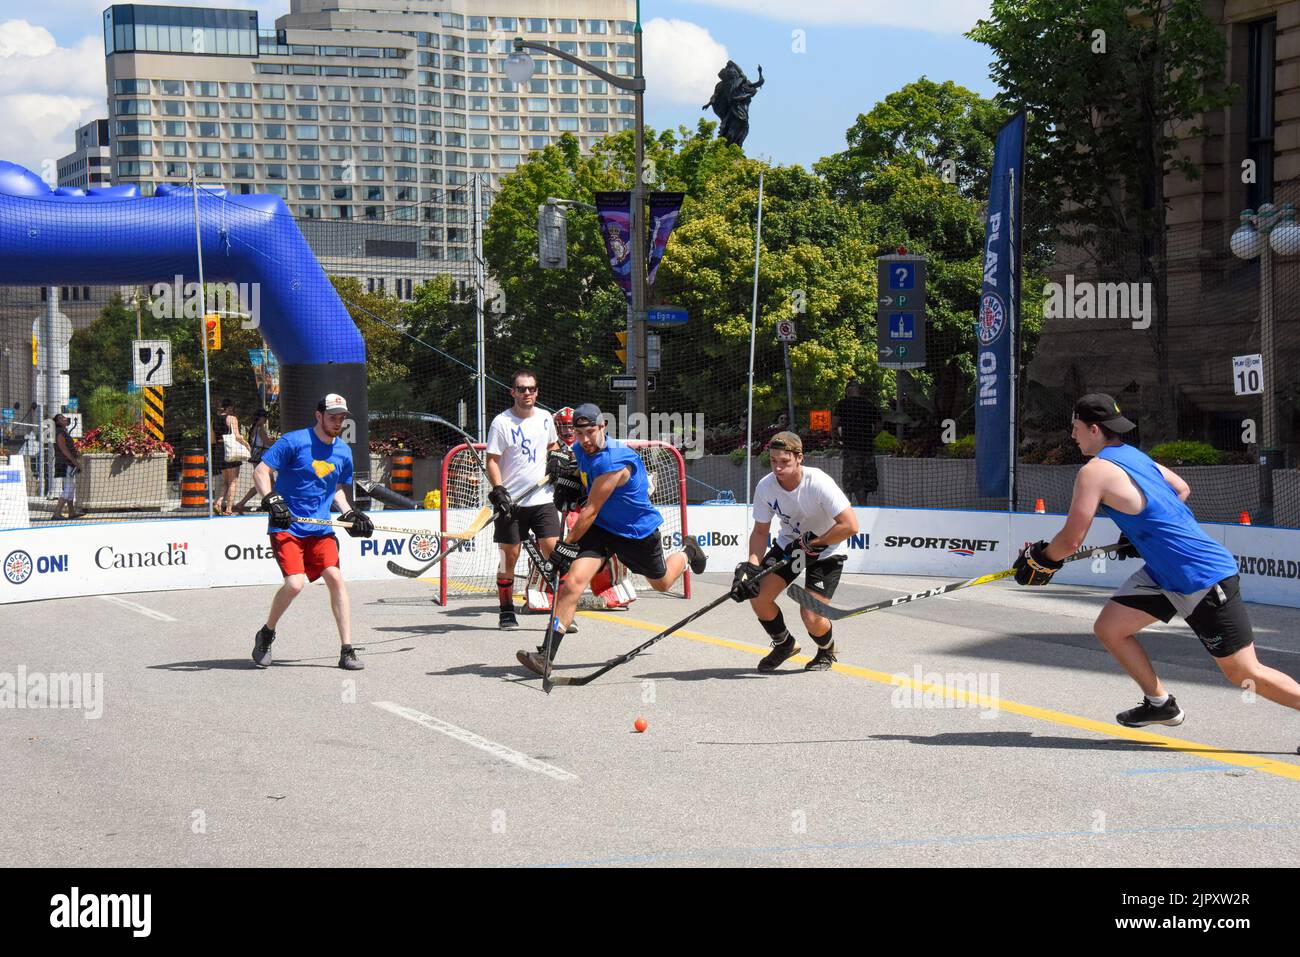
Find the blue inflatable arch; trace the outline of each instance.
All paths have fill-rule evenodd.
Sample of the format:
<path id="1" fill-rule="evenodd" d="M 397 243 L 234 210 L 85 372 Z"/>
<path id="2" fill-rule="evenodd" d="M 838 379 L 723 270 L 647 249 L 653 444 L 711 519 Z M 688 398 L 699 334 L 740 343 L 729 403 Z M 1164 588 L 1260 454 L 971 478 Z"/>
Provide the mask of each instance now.
<path id="1" fill-rule="evenodd" d="M 258 283 L 260 298 L 260 331 L 281 364 L 281 423 L 286 430 L 312 425 L 317 400 L 329 391 L 346 397 L 355 419 L 354 463 L 359 476 L 369 472 L 365 356 L 363 338 L 280 197 L 271 194 L 229 195 L 224 189 L 199 188 L 198 207 L 205 282 Z M 155 196 L 144 199 L 133 185 L 92 189 L 52 189 L 33 172 L 16 164 L 0 161 L 0 285 L 148 285 L 182 276 L 186 282 L 198 282 L 194 197 L 189 187 L 160 186 Z"/>

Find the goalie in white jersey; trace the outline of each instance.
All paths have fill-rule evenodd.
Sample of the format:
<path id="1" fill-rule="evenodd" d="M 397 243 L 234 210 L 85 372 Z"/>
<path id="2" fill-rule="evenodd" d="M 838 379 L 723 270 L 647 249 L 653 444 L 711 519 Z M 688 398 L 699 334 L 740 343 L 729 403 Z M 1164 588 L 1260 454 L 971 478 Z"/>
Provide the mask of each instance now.
<path id="1" fill-rule="evenodd" d="M 748 599 L 774 647 L 759 663 L 759 671 L 771 671 L 801 650 L 787 628 L 775 598 L 798 576 L 791 565 L 760 580 L 754 580 L 764 568 L 779 563 L 799 549 L 805 554 L 806 590 L 828 602 L 834 595 L 847 555 L 846 539 L 858 532 L 857 518 L 845 493 L 820 469 L 803 465 L 802 440 L 793 432 L 780 432 L 768 444 L 772 470 L 756 486 L 753 511 L 754 525 L 749 538 L 749 560 L 736 566 L 731 595 L 737 603 Z M 816 655 L 805 667 L 806 671 L 829 670 L 836 659 L 831 620 L 801 607 L 801 616 L 808 634 L 818 648 Z M 775 543 L 768 548 L 770 526 L 774 517 L 780 520 Z"/>

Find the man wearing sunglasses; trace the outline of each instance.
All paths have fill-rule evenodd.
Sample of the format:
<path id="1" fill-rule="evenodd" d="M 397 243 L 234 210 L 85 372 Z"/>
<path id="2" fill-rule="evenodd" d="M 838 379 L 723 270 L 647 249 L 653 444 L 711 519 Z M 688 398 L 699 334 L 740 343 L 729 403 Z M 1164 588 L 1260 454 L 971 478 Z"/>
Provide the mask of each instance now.
<path id="1" fill-rule="evenodd" d="M 515 569 L 519 556 L 522 536 L 533 533 L 543 554 L 549 556 L 560 535 L 560 526 L 550 486 L 535 488 L 547 474 L 548 455 L 559 448 L 558 437 L 551 414 L 536 407 L 538 392 L 538 378 L 531 369 L 519 369 L 512 377 L 512 406 L 495 417 L 490 426 L 487 443 L 487 473 L 493 487 L 488 500 L 502 511 L 494 527 L 494 541 L 499 547 L 501 559 L 497 574 L 497 588 L 500 608 L 499 629 L 513 629 L 518 625 L 513 602 Z"/>
<path id="2" fill-rule="evenodd" d="M 1120 558 L 1137 557 L 1145 561 L 1110 598 L 1093 626 L 1095 635 L 1145 693 L 1140 706 L 1117 714 L 1116 721 L 1123 726 L 1180 725 L 1186 716 L 1160 680 L 1136 634 L 1158 620 L 1168 622 L 1177 614 L 1184 618 L 1229 681 L 1278 703 L 1300 710 L 1300 684 L 1287 675 L 1260 663 L 1255 654 L 1252 630 L 1240 592 L 1237 562 L 1227 549 L 1204 533 L 1185 503 L 1192 491 L 1182 478 L 1124 441 L 1123 436 L 1135 428 L 1109 394 L 1088 394 L 1075 403 L 1071 434 L 1082 453 L 1092 459 L 1078 471 L 1066 524 L 1053 539 L 1026 546 L 1015 563 L 1017 582 L 1022 585 L 1045 585 L 1062 566 L 1062 559 L 1080 549 L 1097 511 L 1114 521 L 1122 532 Z"/>
<path id="3" fill-rule="evenodd" d="M 644 576 L 655 591 L 668 591 L 689 567 L 696 575 L 705 571 L 706 555 L 692 536 L 684 536 L 684 550 L 665 557 L 659 529 L 663 517 L 651 502 L 646 467 L 634 449 L 606 435 L 601 412 L 594 403 L 584 403 L 575 409 L 572 417 L 578 441 L 574 447 L 581 486 L 587 496 L 567 541 L 555 547 L 549 556 L 562 580 L 555 613 L 556 626 L 551 649 L 552 662 L 564 633 L 570 631 L 578 600 L 606 559 L 617 557 L 631 572 Z M 535 674 L 544 675 L 549 667 L 542 651 L 518 651 L 518 661 Z"/>

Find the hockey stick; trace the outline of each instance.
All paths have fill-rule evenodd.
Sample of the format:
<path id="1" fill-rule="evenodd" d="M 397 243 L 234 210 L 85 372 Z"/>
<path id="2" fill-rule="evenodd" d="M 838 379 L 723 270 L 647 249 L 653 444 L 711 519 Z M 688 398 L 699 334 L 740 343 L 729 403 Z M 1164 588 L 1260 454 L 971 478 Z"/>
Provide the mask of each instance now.
<path id="1" fill-rule="evenodd" d="M 373 531 L 379 531 L 409 535 L 422 533 L 437 538 L 442 537 L 453 538 L 459 536 L 450 534 L 443 536 L 436 532 L 417 528 L 403 528 L 381 525 L 373 525 Z M 303 524 L 334 527 L 346 529 L 352 529 L 352 523 L 335 520 L 326 520 L 296 516 L 291 516 L 294 522 Z"/>
<path id="2" fill-rule="evenodd" d="M 1003 579 L 1015 574 L 1016 569 L 1012 568 L 906 595 L 871 603 L 857 608 L 842 608 L 834 606 L 816 597 L 797 584 L 791 584 L 785 593 L 802 608 L 810 610 L 830 620 L 841 620 L 926 598 L 940 596 L 954 591 Z M 1062 561 L 1071 562 L 1098 552 L 1114 552 L 1121 546 L 1117 545 L 1084 547 Z"/>
<path id="3" fill-rule="evenodd" d="M 523 539 L 523 545 L 530 558 L 550 587 L 551 593 L 551 604 L 550 615 L 542 646 L 543 667 L 542 686 L 544 693 L 549 694 L 553 686 L 550 666 L 554 633 L 557 621 L 558 593 L 558 576 L 552 563 L 542 555 L 539 548 L 531 536 Z"/>
<path id="4" fill-rule="evenodd" d="M 489 507 L 484 506 L 478 513 L 469 526 L 458 532 L 449 532 L 439 535 L 442 540 L 451 539 L 456 540 L 456 544 L 417 570 L 406 568 L 390 560 L 387 564 L 388 571 L 400 576 L 414 579 L 421 577 L 436 565 L 443 561 L 452 554 L 467 546 L 486 526 L 501 514 L 501 509 L 495 506 Z M 528 490 L 527 495 L 551 482 L 547 477 Z"/>
<path id="5" fill-rule="evenodd" d="M 628 652 L 607 662 L 595 671 L 581 676 L 553 675 L 550 680 L 553 685 L 579 686 L 588 684 L 596 678 L 635 657 L 659 641 L 684 627 L 720 605 L 725 601 L 732 600 L 729 590 L 691 614 L 670 626 Z M 783 570 L 788 566 L 794 565 L 797 574 L 803 570 L 803 552 L 797 550 L 794 554 L 775 564 L 764 569 L 750 581 L 756 582 L 773 573 Z"/>

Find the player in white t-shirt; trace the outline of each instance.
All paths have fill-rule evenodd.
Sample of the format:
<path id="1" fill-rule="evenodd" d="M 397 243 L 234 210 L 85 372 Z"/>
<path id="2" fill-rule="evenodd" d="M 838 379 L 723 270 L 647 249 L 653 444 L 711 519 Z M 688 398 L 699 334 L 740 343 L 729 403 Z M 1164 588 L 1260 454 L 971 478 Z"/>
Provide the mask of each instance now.
<path id="1" fill-rule="evenodd" d="M 757 581 L 753 580 L 764 568 L 786 559 L 798 548 L 805 553 L 806 589 L 827 602 L 834 595 L 846 557 L 845 541 L 858 531 L 858 522 L 847 496 L 823 470 L 803 465 L 802 440 L 793 432 L 780 432 L 768 444 L 772 470 L 756 486 L 753 511 L 754 523 L 749 540 L 749 560 L 736 566 L 731 595 L 737 603 L 749 599 L 759 621 L 771 639 L 773 650 L 759 662 L 759 671 L 771 671 L 801 650 L 786 627 L 775 598 L 798 576 L 791 566 Z M 829 670 L 836 659 L 831 620 L 801 607 L 801 616 L 808 634 L 818 646 L 817 655 L 805 667 L 806 671 Z M 770 524 L 775 517 L 780 521 L 775 544 L 768 548 Z"/>
<path id="2" fill-rule="evenodd" d="M 488 499 L 503 512 L 495 524 L 494 537 L 502 555 L 497 575 L 501 630 L 515 628 L 518 624 L 513 605 L 514 573 L 521 546 L 521 536 L 533 532 L 543 554 L 549 556 L 560 535 L 560 524 L 550 486 L 534 488 L 546 476 L 548 456 L 560 447 L 552 414 L 536 407 L 538 394 L 537 375 L 530 370 L 520 369 L 512 377 L 513 405 L 494 418 L 489 429 L 486 452 L 488 477 L 493 486 Z"/>

